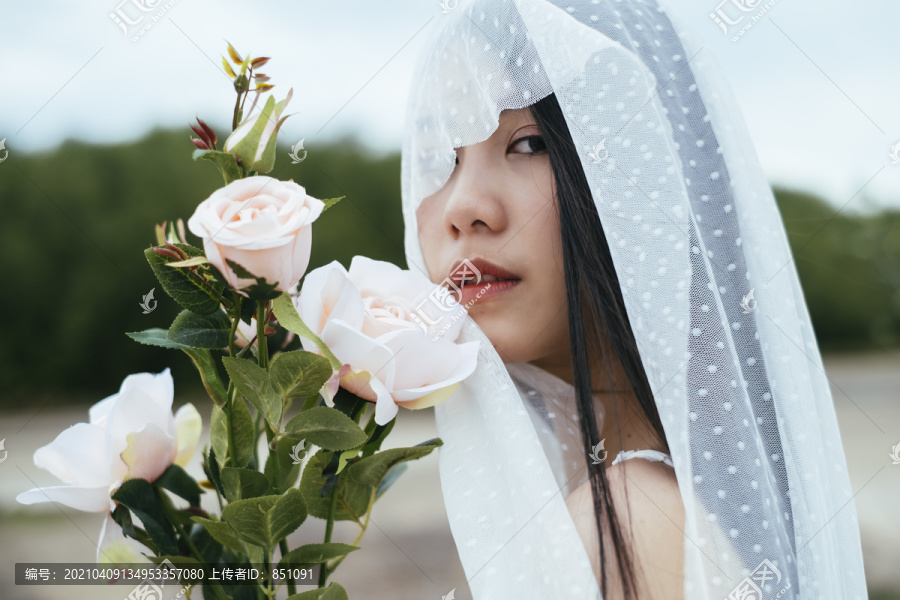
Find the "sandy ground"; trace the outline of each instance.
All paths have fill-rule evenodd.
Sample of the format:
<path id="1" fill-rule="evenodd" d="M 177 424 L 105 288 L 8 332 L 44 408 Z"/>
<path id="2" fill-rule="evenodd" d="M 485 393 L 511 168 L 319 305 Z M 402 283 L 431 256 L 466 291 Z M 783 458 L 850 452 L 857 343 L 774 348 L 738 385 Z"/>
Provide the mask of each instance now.
<path id="1" fill-rule="evenodd" d="M 900 352 L 887 355 L 830 356 L 825 359 L 845 448 L 858 513 L 870 593 L 879 590 L 900 593 L 900 512 L 896 503 L 900 493 L 900 465 L 893 465 L 889 455 L 892 446 L 900 443 Z M 0 466 L 0 597 L 4 600 L 124 600 L 132 589 L 127 586 L 15 586 L 13 572 L 15 562 L 94 562 L 102 517 L 48 504 L 24 508 L 13 500 L 16 494 L 35 485 L 52 485 L 58 482 L 50 475 L 32 465 L 33 450 L 51 441 L 64 428 L 87 417 L 85 407 L 71 410 L 25 411 L 2 415 L 0 438 L 6 438 L 7 459 Z M 437 467 L 437 452 L 409 464 L 409 469 L 373 509 L 372 522 L 361 543 L 364 549 L 349 555 L 333 579 L 347 587 L 350 597 L 371 600 L 440 599 L 454 587 L 457 600 L 471 598 L 445 514 Z M 432 409 L 403 412 L 385 447 L 409 446 L 437 436 Z M 291 547 L 323 540 L 324 521 L 312 518 L 288 539 Z M 358 532 L 355 525 L 337 522 L 332 540 L 351 542 Z M 202 409 L 206 399 L 191 399 Z M 199 465 L 190 471 L 200 476 Z M 21 433 L 15 433 L 31 418 Z M 190 399 L 178 398 L 176 404 Z"/>

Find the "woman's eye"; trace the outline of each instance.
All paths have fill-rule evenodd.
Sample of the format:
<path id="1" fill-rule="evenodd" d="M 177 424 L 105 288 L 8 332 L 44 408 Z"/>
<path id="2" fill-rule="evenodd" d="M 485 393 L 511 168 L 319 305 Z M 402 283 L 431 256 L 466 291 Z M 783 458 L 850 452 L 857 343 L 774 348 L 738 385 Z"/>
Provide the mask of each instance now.
<path id="1" fill-rule="evenodd" d="M 546 146 L 541 135 L 534 135 L 521 138 L 514 143 L 511 149 L 523 154 L 538 153 L 546 150 Z"/>

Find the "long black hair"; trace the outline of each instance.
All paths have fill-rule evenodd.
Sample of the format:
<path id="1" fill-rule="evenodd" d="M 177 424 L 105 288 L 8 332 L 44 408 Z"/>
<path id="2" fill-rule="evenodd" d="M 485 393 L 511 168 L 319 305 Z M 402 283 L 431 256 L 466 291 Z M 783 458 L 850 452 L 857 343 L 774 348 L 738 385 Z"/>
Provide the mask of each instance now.
<path id="1" fill-rule="evenodd" d="M 579 421 L 587 452 L 600 440 L 594 408 L 591 375 L 591 357 L 598 357 L 605 366 L 617 357 L 625 372 L 643 416 L 662 444 L 666 446 L 665 435 L 627 314 L 618 279 L 596 207 L 575 146 L 555 94 L 551 94 L 529 107 L 544 140 L 555 182 L 558 211 L 561 232 L 573 379 L 580 416 Z M 601 573 L 601 592 L 607 597 L 606 555 L 609 549 L 604 548 L 603 531 L 608 532 L 613 545 L 614 556 L 626 599 L 637 597 L 634 559 L 617 520 L 603 461 L 596 465 L 588 460 L 589 478 L 599 538 Z M 607 356 L 610 349 L 615 357 Z"/>

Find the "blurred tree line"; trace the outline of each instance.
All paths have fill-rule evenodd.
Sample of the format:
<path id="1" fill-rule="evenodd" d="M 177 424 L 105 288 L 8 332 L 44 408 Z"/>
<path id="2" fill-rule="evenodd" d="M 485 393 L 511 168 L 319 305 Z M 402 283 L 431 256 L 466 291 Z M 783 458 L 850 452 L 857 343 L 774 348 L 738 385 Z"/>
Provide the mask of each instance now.
<path id="1" fill-rule="evenodd" d="M 181 308 L 163 292 L 143 257 L 143 250 L 155 242 L 154 225 L 182 217 L 186 222 L 197 204 L 223 183 L 213 165 L 189 160 L 193 148 L 185 131 L 157 131 L 136 142 L 112 146 L 67 142 L 50 153 L 12 156 L 0 168 L 0 264 L 2 332 L 0 347 L 0 407 L 98 400 L 116 391 L 126 374 L 172 367 L 177 393 L 202 393 L 196 371 L 184 353 L 140 345 L 124 333 L 169 325 Z M 867 216 L 838 213 L 823 200 L 802 192 L 776 189 L 776 195 L 788 233 L 819 343 L 824 351 L 900 346 L 900 210 Z M 357 253 L 404 266 L 399 153 L 376 157 L 352 137 L 314 148 L 300 164 L 290 164 L 286 148 L 280 148 L 272 176 L 301 183 L 314 198 L 346 197 L 316 223 L 310 270 L 336 259 L 346 266 Z M 158 307 L 146 316 L 138 304 L 153 287 Z M 188 242 L 202 248 L 200 241 L 187 231 Z"/>

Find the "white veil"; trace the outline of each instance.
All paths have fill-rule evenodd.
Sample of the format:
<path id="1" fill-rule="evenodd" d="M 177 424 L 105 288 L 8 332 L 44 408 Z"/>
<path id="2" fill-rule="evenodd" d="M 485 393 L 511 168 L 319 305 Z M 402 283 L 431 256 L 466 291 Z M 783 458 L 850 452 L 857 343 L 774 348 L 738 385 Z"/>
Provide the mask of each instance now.
<path id="1" fill-rule="evenodd" d="M 856 515 L 830 391 L 781 218 L 739 111 L 711 56 L 686 34 L 654 0 L 465 0 L 435 21 L 412 81 L 402 158 L 402 184 L 406 255 L 410 267 L 426 271 L 417 235 L 416 207 L 443 186 L 454 169 L 455 148 L 486 140 L 497 127 L 501 110 L 523 108 L 554 92 L 562 108 L 598 210 L 642 360 L 666 434 L 685 509 L 685 593 L 699 600 L 799 598 L 863 600 L 867 597 Z M 559 380 L 530 365 L 504 365 L 481 330 L 468 318 L 458 341 L 482 340 L 478 367 L 451 398 L 435 408 L 442 445 L 438 461 L 449 522 L 475 600 L 599 599 L 598 585 L 563 498 L 587 477 L 587 455 L 577 427 L 574 401 Z"/>

